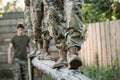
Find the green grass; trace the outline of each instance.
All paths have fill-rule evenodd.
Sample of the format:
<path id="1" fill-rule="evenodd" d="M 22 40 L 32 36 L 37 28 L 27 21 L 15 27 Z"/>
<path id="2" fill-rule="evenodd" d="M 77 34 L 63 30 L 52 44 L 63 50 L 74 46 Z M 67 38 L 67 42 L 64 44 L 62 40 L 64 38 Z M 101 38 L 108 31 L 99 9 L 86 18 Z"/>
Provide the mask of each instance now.
<path id="1" fill-rule="evenodd" d="M 96 66 L 90 67 L 82 66 L 80 70 L 82 70 L 85 75 L 89 77 L 93 80 L 120 80 L 120 68 L 116 66 L 118 65 L 114 64 L 111 68 L 109 65 L 106 67 L 102 69 L 100 69 Z"/>
<path id="2" fill-rule="evenodd" d="M 42 80 L 54 80 L 52 79 L 48 76 L 45 74 L 42 76 Z"/>

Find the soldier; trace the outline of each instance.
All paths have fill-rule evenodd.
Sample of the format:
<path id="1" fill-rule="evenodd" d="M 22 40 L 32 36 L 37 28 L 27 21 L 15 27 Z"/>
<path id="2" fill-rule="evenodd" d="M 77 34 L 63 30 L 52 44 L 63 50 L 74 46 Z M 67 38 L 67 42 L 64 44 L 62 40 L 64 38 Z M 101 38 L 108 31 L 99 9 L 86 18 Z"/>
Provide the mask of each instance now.
<path id="1" fill-rule="evenodd" d="M 82 63 L 79 57 L 78 56 L 78 52 L 81 48 L 81 46 L 83 42 L 83 36 L 82 31 L 83 33 L 82 18 L 81 12 L 82 4 L 82 0 L 66 0 L 65 4 L 66 8 L 65 7 L 66 14 L 67 28 L 66 33 L 66 37 L 67 53 L 67 57 L 68 67 L 71 69 L 76 69 L 82 65 Z"/>
<path id="2" fill-rule="evenodd" d="M 35 38 L 35 40 L 41 44 L 41 47 L 40 47 L 42 51 L 40 56 L 41 58 L 44 57 L 45 59 L 46 55 L 49 55 L 48 49 L 49 45 L 49 41 L 51 40 L 51 36 L 55 41 L 56 46 L 59 50 L 59 52 L 60 58 L 53 67 L 54 68 L 58 68 L 65 65 L 69 65 L 67 66 L 71 69 L 76 69 L 82 65 L 82 63 L 79 57 L 78 56 L 78 52 L 80 49 L 83 42 L 82 29 L 82 18 L 81 14 L 82 2 L 81 0 L 31 0 L 30 3 L 31 3 L 30 7 L 32 18 L 32 23 L 33 27 L 32 28 Z"/>
<path id="3" fill-rule="evenodd" d="M 56 44 L 56 46 L 59 50 L 59 53 L 60 57 L 58 61 L 54 64 L 53 68 L 58 68 L 67 64 L 70 70 L 71 69 L 76 69 L 82 65 L 82 63 L 79 57 L 78 56 L 78 52 L 81 48 L 81 47 L 83 40 L 82 32 L 83 28 L 82 23 L 82 18 L 81 14 L 82 2 L 78 0 L 44 0 L 44 5 L 46 2 L 49 8 L 48 10 L 49 14 L 49 19 L 48 24 L 52 31 L 51 32 L 49 31 L 52 36 L 55 40 Z"/>
<path id="4" fill-rule="evenodd" d="M 30 41 L 29 37 L 24 34 L 24 28 L 23 24 L 19 23 L 18 25 L 17 23 L 17 35 L 14 36 L 11 40 L 8 50 L 8 64 L 12 64 L 11 56 L 12 48 L 14 48 L 14 68 L 15 66 L 14 73 L 14 80 L 28 80 L 28 74 L 27 59 L 27 48 L 29 48 L 30 52 L 32 51 L 32 47 L 30 45 Z"/>
<path id="5" fill-rule="evenodd" d="M 25 1 L 25 6 L 26 8 L 24 13 L 26 14 L 24 14 L 25 20 L 25 24 L 29 26 L 28 24 L 32 24 L 31 25 L 30 31 L 32 32 L 29 33 L 31 37 L 31 39 L 35 42 L 37 50 L 40 50 L 40 59 L 47 58 L 47 57 L 44 57 L 46 56 L 50 57 L 47 55 L 49 55 L 48 49 L 49 47 L 49 39 L 50 37 L 48 31 L 47 31 L 45 26 L 43 25 L 44 9 L 43 1 L 41 0 L 25 0 L 24 3 Z M 40 74 L 38 70 L 34 68 L 34 75 L 35 79 L 36 79 L 40 78 L 42 74 L 41 75 L 41 71 Z"/>
<path id="6" fill-rule="evenodd" d="M 40 49 L 42 50 L 43 41 L 41 37 L 41 25 L 43 14 L 41 13 L 43 13 L 41 9 L 42 5 L 41 6 L 41 2 L 37 2 L 36 0 L 24 0 L 25 5 L 24 18 L 25 24 L 28 28 L 28 34 L 34 43 L 35 43 L 37 50 Z M 40 73 L 38 69 L 31 67 L 33 68 L 34 78 L 34 79 L 39 80 L 40 76 L 41 73 Z M 29 77 L 31 77 L 30 75 Z M 36 4 L 37 3 L 39 4 Z"/>
<path id="7" fill-rule="evenodd" d="M 33 27 L 32 25 L 32 30 L 34 34 L 35 41 L 39 42 L 38 43 L 39 48 L 41 51 L 40 58 L 44 58 L 42 57 L 49 55 L 48 49 L 49 47 L 49 41 L 51 38 L 49 35 L 49 33 L 47 29 L 46 31 L 46 26 L 43 21 L 44 21 L 44 13 L 45 15 L 44 10 L 44 5 L 42 0 L 30 0 L 30 4 L 31 16 L 32 23 Z"/>
<path id="8" fill-rule="evenodd" d="M 49 16 L 48 11 L 48 7 L 45 2 L 44 5 L 42 0 L 25 0 L 25 13 L 24 11 L 25 15 L 24 13 L 25 17 L 24 15 L 25 19 L 25 24 L 31 28 L 29 28 L 30 30 L 28 31 L 32 31 L 28 34 L 30 34 L 32 39 L 36 42 L 36 46 L 39 50 L 40 48 L 41 53 L 40 55 L 40 59 L 43 58 L 45 59 L 46 57 L 46 59 L 50 57 L 51 56 L 47 56 L 50 55 L 48 50 L 49 46 L 49 42 L 51 39 L 51 37 L 48 30 L 48 25 L 49 27 L 48 22 L 49 22 L 48 20 Z"/>

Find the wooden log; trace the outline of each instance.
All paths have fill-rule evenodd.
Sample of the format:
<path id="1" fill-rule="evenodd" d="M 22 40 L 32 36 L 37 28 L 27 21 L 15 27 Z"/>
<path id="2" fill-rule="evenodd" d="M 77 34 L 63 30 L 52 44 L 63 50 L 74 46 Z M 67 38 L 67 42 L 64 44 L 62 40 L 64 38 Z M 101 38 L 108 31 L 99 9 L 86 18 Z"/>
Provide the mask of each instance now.
<path id="1" fill-rule="evenodd" d="M 70 70 L 66 67 L 65 66 L 60 68 L 61 69 L 52 69 L 52 66 L 56 63 L 54 61 L 48 60 L 39 60 L 36 56 L 32 61 L 33 66 L 34 66 L 38 69 L 42 71 L 53 79 L 58 80 L 91 80 L 91 79 L 87 77 L 78 71 L 76 70 Z"/>

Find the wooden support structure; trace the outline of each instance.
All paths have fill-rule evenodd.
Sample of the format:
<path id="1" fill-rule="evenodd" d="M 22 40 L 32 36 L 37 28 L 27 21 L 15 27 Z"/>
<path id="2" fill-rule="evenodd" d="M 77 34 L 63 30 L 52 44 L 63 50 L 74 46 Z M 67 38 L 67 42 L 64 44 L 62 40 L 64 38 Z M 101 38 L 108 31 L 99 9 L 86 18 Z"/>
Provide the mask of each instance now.
<path id="1" fill-rule="evenodd" d="M 59 69 L 52 69 L 52 66 L 56 63 L 54 61 L 48 60 L 39 60 L 36 56 L 32 61 L 33 66 L 35 67 L 41 71 L 42 71 L 53 79 L 56 80 L 91 80 L 91 79 L 87 77 L 78 71 L 76 70 L 70 70 L 66 67 L 65 66 Z"/>

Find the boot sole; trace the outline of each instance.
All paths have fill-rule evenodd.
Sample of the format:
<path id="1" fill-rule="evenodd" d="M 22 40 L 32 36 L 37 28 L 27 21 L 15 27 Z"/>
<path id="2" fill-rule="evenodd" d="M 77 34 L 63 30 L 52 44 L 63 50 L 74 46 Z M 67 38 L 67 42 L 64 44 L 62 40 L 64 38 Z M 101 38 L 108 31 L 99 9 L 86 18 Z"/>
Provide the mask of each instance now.
<path id="1" fill-rule="evenodd" d="M 69 64 L 68 68 L 71 69 L 77 69 L 82 66 L 82 64 L 81 60 L 77 57 L 75 58 L 73 58 L 69 61 L 68 66 Z"/>
<path id="2" fill-rule="evenodd" d="M 58 63 L 54 64 L 52 68 L 54 69 L 57 68 L 58 69 L 64 66 L 66 66 L 66 64 L 64 63 Z"/>

